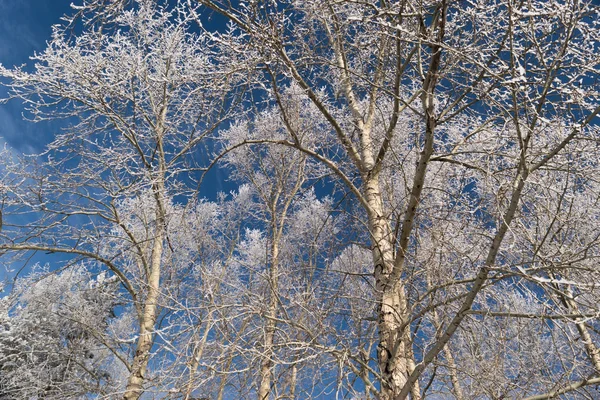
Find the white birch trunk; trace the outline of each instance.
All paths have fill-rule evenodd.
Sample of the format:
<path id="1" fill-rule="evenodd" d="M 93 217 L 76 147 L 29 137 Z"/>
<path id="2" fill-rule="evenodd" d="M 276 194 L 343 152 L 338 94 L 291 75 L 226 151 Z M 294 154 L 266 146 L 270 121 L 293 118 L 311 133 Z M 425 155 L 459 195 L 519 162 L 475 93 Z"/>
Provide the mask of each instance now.
<path id="1" fill-rule="evenodd" d="M 381 400 L 391 400 L 399 393 L 406 383 L 408 375 L 414 362 L 411 358 L 409 349 L 411 345 L 409 323 L 410 316 L 404 286 L 401 279 L 390 280 L 394 267 L 394 249 L 392 243 L 393 235 L 387 217 L 384 213 L 378 177 L 374 176 L 365 182 L 365 197 L 370 207 L 369 219 L 372 241 L 372 251 L 375 270 L 376 293 L 378 306 L 378 323 L 380 343 L 378 349 L 378 360 L 381 376 Z"/>

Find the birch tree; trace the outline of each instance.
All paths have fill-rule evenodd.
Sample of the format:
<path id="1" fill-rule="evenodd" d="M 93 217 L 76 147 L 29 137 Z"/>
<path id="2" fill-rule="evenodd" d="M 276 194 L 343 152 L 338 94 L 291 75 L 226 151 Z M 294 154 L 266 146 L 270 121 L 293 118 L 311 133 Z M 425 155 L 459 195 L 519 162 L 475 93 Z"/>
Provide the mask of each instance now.
<path id="1" fill-rule="evenodd" d="M 582 181 L 562 165 L 579 152 L 593 154 L 598 133 L 594 121 L 599 111 L 597 79 L 598 7 L 592 2 L 469 2 L 305 1 L 229 3 L 211 0 L 199 0 L 207 9 L 225 16 L 240 32 L 240 41 L 262 56 L 263 83 L 286 120 L 287 139 L 273 138 L 270 142 L 294 148 L 326 165 L 346 185 L 363 208 L 372 252 L 379 341 L 377 348 L 379 395 L 382 399 L 422 398 L 433 385 L 424 384 L 425 373 L 444 350 L 450 374 L 455 373 L 448 344 L 482 302 L 488 287 L 503 279 L 517 279 L 557 285 L 567 284 L 554 267 L 543 271 L 551 277 L 535 277 L 537 251 L 531 242 L 515 248 L 520 237 L 515 228 L 531 218 L 542 218 L 530 196 L 549 173 L 556 180 Z M 300 89 L 299 95 L 319 110 L 325 128 L 304 135 L 291 122 L 290 112 L 280 101 L 284 88 L 293 85 Z M 580 322 L 578 328 L 593 366 L 595 347 Z M 594 258 L 596 236 L 585 234 L 586 251 L 584 259 Z M 421 252 L 434 257 L 440 244 L 444 250 L 430 269 L 419 259 Z M 556 202 L 553 214 L 558 220 L 565 204 L 553 197 Z M 591 174 L 593 162 L 575 174 Z M 455 375 L 453 394 L 462 398 Z M 436 308 L 444 309 L 444 318 L 431 314 Z M 571 391 L 588 381 L 566 385 Z M 438 238 L 425 246 L 422 237 Z M 580 269 L 571 263 L 567 271 Z M 553 183 L 549 190 L 560 192 Z M 438 327 L 424 330 L 430 324 Z"/>
<path id="2" fill-rule="evenodd" d="M 9 69 L 1 66 L 0 75 L 6 80 L 10 98 L 22 99 L 32 120 L 63 119 L 69 127 L 56 135 L 43 154 L 23 164 L 10 167 L 6 182 L 19 175 L 18 185 L 8 187 L 8 198 L 4 208 L 4 220 L 13 222 L 2 230 L 2 251 L 39 251 L 69 254 L 78 258 L 100 262 L 117 277 L 130 297 L 137 317 L 137 339 L 123 395 L 123 399 L 137 399 L 142 394 L 160 309 L 161 287 L 165 272 L 168 214 L 172 197 L 195 194 L 194 171 L 198 171 L 202 160 L 191 156 L 201 154 L 200 146 L 220 122 L 228 117 L 228 107 L 235 101 L 228 88 L 239 78 L 232 64 L 221 64 L 220 56 L 226 54 L 213 48 L 205 35 L 191 32 L 189 14 L 180 4 L 169 8 L 150 1 L 137 1 L 127 8 L 113 13 L 103 5 L 87 14 L 80 33 L 75 34 L 69 25 L 55 27 L 46 51 L 34 56 L 35 65 L 31 73 L 20 67 Z M 143 231 L 134 231 L 122 206 L 128 201 L 136 201 L 145 211 L 134 215 L 142 219 Z M 106 247 L 112 237 L 124 237 L 126 246 Z"/>
<path id="3" fill-rule="evenodd" d="M 600 17 L 594 1 L 356 1 L 302 0 L 234 2 L 214 0 L 189 0 L 170 7 L 152 2 L 97 1 L 82 5 L 39 56 L 34 71 L 0 68 L 14 97 L 24 100 L 34 120 L 63 117 L 74 126 L 58 135 L 45 153 L 26 166 L 9 166 L 1 187 L 5 194 L 0 250 L 61 252 L 103 263 L 119 280 L 132 300 L 137 334 L 124 391 L 124 399 L 136 399 L 153 384 L 157 393 L 188 398 L 209 392 L 218 398 L 352 396 L 386 400 L 425 397 L 543 399 L 557 397 L 593 398 L 600 379 L 597 294 L 599 241 L 598 137 Z M 211 237 L 214 253 L 202 262 L 202 238 L 192 236 L 182 221 L 195 218 L 189 197 L 202 166 L 200 146 L 211 132 L 226 141 L 223 157 L 242 153 L 251 158 L 237 164 L 237 177 L 257 181 L 248 203 L 263 189 L 261 212 Z M 350 231 L 345 237 L 321 219 L 326 235 L 311 233 L 313 238 L 348 239 L 335 246 L 316 247 L 310 278 L 299 283 L 293 269 L 310 258 L 311 242 L 302 232 L 309 203 L 320 204 L 322 195 L 297 199 L 299 208 L 283 212 L 300 176 L 278 186 L 280 171 L 297 172 L 288 161 L 298 160 L 327 178 L 321 190 L 331 190 Z M 236 119 L 229 131 L 217 129 L 226 119 Z M 165 376 L 149 380 L 154 366 Z M 194 283 L 209 295 L 190 290 Z M 224 16 L 228 26 L 213 24 Z"/>
<path id="4" fill-rule="evenodd" d="M 239 121 L 220 135 L 224 147 L 233 149 L 226 154 L 225 163 L 231 171 L 230 177 L 247 186 L 252 194 L 251 209 L 247 223 L 254 228 L 247 232 L 247 238 L 236 250 L 235 260 L 248 275 L 248 310 L 255 310 L 256 316 L 245 341 L 257 344 L 250 351 L 249 361 L 259 373 L 250 380 L 256 379 L 256 397 L 262 400 L 269 399 L 271 395 L 295 397 L 294 393 L 304 378 L 303 371 L 307 360 L 316 356 L 324 351 L 309 343 L 318 336 L 311 324 L 299 314 L 297 307 L 302 307 L 306 313 L 314 312 L 310 299 L 318 267 L 323 261 L 335 242 L 336 228 L 335 218 L 328 213 L 332 202 L 328 199 L 317 199 L 310 187 L 320 176 L 322 169 L 303 154 L 279 146 L 239 146 L 240 142 L 251 137 L 256 141 L 285 133 L 285 127 L 277 108 L 262 111 L 259 117 L 250 121 Z M 311 129 L 311 109 L 302 109 L 303 104 L 294 104 L 295 98 L 287 96 L 287 106 L 296 110 L 292 123 L 303 129 Z M 313 382 L 301 390 L 308 390 L 316 386 Z M 285 374 L 286 369 L 293 371 Z"/>

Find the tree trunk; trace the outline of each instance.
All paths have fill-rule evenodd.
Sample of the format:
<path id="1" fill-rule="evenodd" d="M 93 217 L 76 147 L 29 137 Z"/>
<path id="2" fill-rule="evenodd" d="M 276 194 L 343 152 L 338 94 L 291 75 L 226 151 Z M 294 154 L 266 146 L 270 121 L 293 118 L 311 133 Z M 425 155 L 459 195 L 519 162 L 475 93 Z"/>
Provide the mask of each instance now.
<path id="1" fill-rule="evenodd" d="M 597 373 L 600 373 L 600 351 L 593 341 L 587 326 L 585 324 L 584 320 L 580 319 L 576 319 L 576 326 L 587 353 L 593 366 Z M 560 294 L 560 296 L 563 300 L 566 306 L 568 311 L 578 314 L 579 313 L 579 308 L 577 304 L 573 299 L 572 291 L 568 288 L 567 291 L 567 295 Z"/>
<path id="2" fill-rule="evenodd" d="M 125 400 L 137 400 L 143 392 L 143 386 L 150 353 L 154 339 L 154 330 L 158 312 L 158 302 L 162 259 L 164 242 L 166 235 L 165 184 L 166 166 L 162 138 L 165 131 L 164 124 L 166 116 L 166 105 L 161 109 L 157 129 L 157 144 L 159 164 L 152 187 L 155 203 L 156 230 L 154 235 L 149 274 L 147 278 L 147 295 L 144 302 L 144 307 L 140 322 L 140 331 L 131 371 L 123 398 Z"/>
<path id="3" fill-rule="evenodd" d="M 272 224 L 273 237 L 270 251 L 271 263 L 271 267 L 269 271 L 269 302 L 267 311 L 265 317 L 264 349 L 260 372 L 260 382 L 258 392 L 258 400 L 267 400 L 271 391 L 271 380 L 273 364 L 272 359 L 275 329 L 276 328 L 277 304 L 278 282 L 279 238 L 276 222 Z"/>
<path id="4" fill-rule="evenodd" d="M 457 400 L 464 400 L 464 396 L 463 392 L 458 375 L 457 370 L 456 364 L 451 350 L 448 344 L 443 349 L 446 360 L 448 373 L 449 373 L 452 385 L 452 390 Z M 433 320 L 436 331 L 442 331 L 442 327 L 437 310 L 434 310 L 432 314 L 433 316 Z M 432 288 L 428 284 L 428 289 Z"/>
<path id="5" fill-rule="evenodd" d="M 410 336 L 409 313 L 404 284 L 401 279 L 391 281 L 394 262 L 393 234 L 388 221 L 388 216 L 384 215 L 383 204 L 377 176 L 365 181 L 365 197 L 370 207 L 368 215 L 372 241 L 372 250 L 378 312 L 379 346 L 377 351 L 379 368 L 381 375 L 381 400 L 392 400 L 400 392 L 407 382 L 407 378 L 414 364 L 409 348 L 412 344 Z"/>
<path id="6" fill-rule="evenodd" d="M 292 368 L 290 380 L 290 387 L 289 391 L 290 395 L 290 399 L 295 399 L 296 386 L 297 382 L 297 368 L 296 364 L 292 364 Z"/>
<path id="7" fill-rule="evenodd" d="M 143 312 L 140 323 L 140 332 L 133 361 L 132 368 L 123 398 L 125 400 L 137 400 L 143 392 L 143 385 L 150 352 L 153 344 L 154 331 L 157 315 L 157 302 L 159 294 L 160 274 L 160 266 L 163 249 L 164 223 L 157 223 L 157 230 L 152 253 L 152 260 L 150 274 L 148 278 L 148 293 L 146 298 Z"/>
<path id="8" fill-rule="evenodd" d="M 212 325 L 211 324 L 213 311 L 210 311 L 206 317 L 206 326 L 202 335 L 202 336 L 198 342 L 194 344 L 192 358 L 190 362 L 188 377 L 188 381 L 184 393 L 184 400 L 189 400 L 192 393 L 194 389 L 194 382 L 195 376 L 199 366 L 208 337 L 209 332 Z"/>

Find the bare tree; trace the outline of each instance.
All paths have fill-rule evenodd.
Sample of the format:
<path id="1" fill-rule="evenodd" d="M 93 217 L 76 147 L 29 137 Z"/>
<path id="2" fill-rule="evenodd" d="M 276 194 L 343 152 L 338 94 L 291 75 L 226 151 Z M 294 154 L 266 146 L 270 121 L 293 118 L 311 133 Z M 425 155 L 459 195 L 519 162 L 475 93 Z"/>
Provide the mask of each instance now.
<path id="1" fill-rule="evenodd" d="M 167 259 L 169 213 L 171 198 L 195 193 L 194 172 L 199 170 L 199 145 L 228 115 L 228 106 L 235 102 L 228 94 L 230 86 L 237 78 L 231 64 L 220 64 L 220 54 L 209 44 L 207 36 L 189 31 L 189 15 L 179 4 L 173 8 L 161 7 L 150 1 L 136 1 L 130 8 L 87 20 L 80 33 L 73 36 L 69 26 L 56 28 L 46 50 L 35 57 L 36 65 L 32 72 L 1 67 L 0 73 L 7 81 L 10 97 L 23 99 L 34 121 L 62 118 L 72 125 L 56 135 L 44 154 L 23 166 L 14 166 L 7 176 L 19 176 L 21 186 L 10 186 L 4 212 L 6 221 L 26 221 L 26 225 L 8 224 L 3 231 L 1 249 L 13 251 L 40 251 L 70 254 L 76 257 L 100 262 L 119 279 L 135 307 L 138 333 L 123 399 L 137 399 L 143 391 L 149 359 L 155 338 L 162 288 Z M 130 220 L 133 214 L 142 224 L 142 229 L 136 230 Z M 131 215 L 131 206 L 143 208 Z M 118 238 L 122 241 L 116 244 L 111 238 Z M 107 9 L 97 8 L 99 14 Z"/>
<path id="2" fill-rule="evenodd" d="M 313 307 L 321 302 L 312 297 L 318 266 L 324 260 L 335 240 L 335 217 L 329 214 L 331 199 L 318 199 L 310 188 L 321 175 L 322 169 L 303 154 L 278 146 L 238 146 L 241 141 L 251 136 L 256 140 L 285 133 L 285 126 L 277 109 L 269 109 L 251 121 L 239 121 L 220 135 L 224 147 L 234 149 L 226 153 L 225 161 L 231 172 L 230 177 L 247 186 L 252 196 L 249 200 L 252 208 L 245 222 L 254 228 L 246 232 L 244 239 L 236 248 L 234 259 L 248 279 L 245 289 L 249 300 L 244 312 L 254 312 L 255 316 L 248 326 L 243 342 L 255 344 L 249 348 L 238 348 L 237 354 L 247 353 L 251 371 L 260 371 L 257 375 L 251 373 L 248 381 L 256 381 L 255 391 L 258 398 L 262 400 L 270 398 L 272 393 L 275 397 L 294 398 L 297 382 L 307 378 L 302 372 L 311 358 L 326 359 L 324 341 L 318 340 L 318 328 L 303 314 L 315 312 Z M 293 123 L 308 130 L 312 123 L 310 110 L 302 109 L 303 104 L 294 104 L 295 97 L 287 97 L 287 106 L 297 110 Z M 301 389 L 306 390 L 319 385 L 311 384 Z"/>
<path id="3" fill-rule="evenodd" d="M 532 275 L 539 252 L 528 243 L 513 249 L 517 237 L 531 237 L 528 231 L 519 236 L 515 228 L 548 212 L 533 208 L 533 192 L 550 170 L 554 180 L 587 181 L 596 163 L 586 164 L 586 168 L 564 169 L 565 162 L 581 151 L 594 155 L 592 147 L 581 147 L 597 140 L 596 126 L 590 124 L 599 112 L 597 79 L 598 55 L 592 44 L 598 42 L 597 6 L 590 2 L 451 2 L 323 1 L 249 2 L 238 5 L 212 0 L 199 0 L 209 9 L 226 17 L 240 32 L 240 42 L 263 57 L 264 84 L 286 123 L 287 138 L 274 137 L 270 142 L 294 148 L 320 161 L 342 180 L 363 208 L 372 251 L 379 340 L 377 353 L 381 399 L 421 398 L 434 384 L 423 384 L 424 374 L 444 349 L 456 396 L 462 391 L 448 344 L 484 299 L 487 288 L 506 278 L 541 282 Z M 306 133 L 292 124 L 292 115 L 281 100 L 284 87 L 298 86 L 300 95 L 319 110 L 322 129 Z M 586 254 L 558 274 L 555 266 L 544 270 L 548 284 L 565 285 L 565 277 L 597 252 L 595 235 L 585 235 Z M 579 322 L 579 331 L 592 361 L 596 350 Z M 429 329 L 435 308 L 445 310 L 434 319 L 438 328 Z M 562 212 L 565 204 L 554 196 L 556 209 Z M 561 189 L 551 182 L 549 190 L 556 194 Z M 515 254 L 533 256 L 516 261 Z M 557 299 L 573 312 L 574 306 Z M 444 251 L 437 257 L 439 243 Z M 563 295 L 573 300 L 573 293 Z"/>
<path id="4" fill-rule="evenodd" d="M 598 147 L 600 10 L 593 1 L 384 1 L 320 0 L 250 1 L 190 0 L 171 7 L 149 1 L 97 1 L 86 3 L 56 34 L 31 74 L 19 69 L 0 69 L 14 96 L 27 102 L 34 120 L 65 117 L 74 127 L 56 136 L 46 152 L 25 166 L 8 164 L 2 183 L 4 201 L 0 250 L 60 252 L 101 262 L 120 280 L 135 309 L 137 334 L 132 356 L 122 358 L 129 371 L 123 398 L 136 399 L 151 385 L 164 396 L 214 395 L 218 398 L 352 396 L 390 400 L 431 396 L 541 399 L 561 396 L 593 398 L 600 378 L 598 272 L 600 206 Z M 226 142 L 224 153 L 237 178 L 253 183 L 217 205 L 188 200 L 202 167 L 200 146 L 211 132 Z M 308 165 L 316 176 L 327 176 L 321 191 L 333 190 L 328 204 L 318 195 L 299 197 Z M 310 219 L 308 213 L 330 216 L 334 198 L 350 232 L 344 237 L 326 217 Z M 218 130 L 234 109 L 244 114 L 226 130 Z M 215 230 L 187 222 L 208 214 Z M 205 23 L 217 13 L 228 20 L 228 27 Z M 235 94 L 247 89 L 248 97 L 236 104 Z M 239 213 L 225 211 L 243 204 L 251 205 Z M 149 359 L 159 343 L 165 351 Z"/>
<path id="5" fill-rule="evenodd" d="M 268 246 L 266 264 L 266 283 L 263 294 L 266 308 L 262 316 L 264 320 L 264 330 L 262 342 L 263 352 L 260 363 L 260 377 L 257 393 L 258 400 L 268 399 L 271 390 L 274 361 L 274 352 L 277 324 L 281 306 L 279 281 L 281 272 L 282 252 L 283 236 L 292 203 L 299 192 L 303 188 L 305 181 L 305 157 L 282 149 L 267 149 L 263 151 L 254 152 L 250 149 L 241 149 L 245 154 L 236 154 L 237 157 L 231 157 L 230 162 L 252 185 L 264 208 L 258 212 L 264 216 L 264 223 L 267 227 L 268 236 L 267 240 Z"/>

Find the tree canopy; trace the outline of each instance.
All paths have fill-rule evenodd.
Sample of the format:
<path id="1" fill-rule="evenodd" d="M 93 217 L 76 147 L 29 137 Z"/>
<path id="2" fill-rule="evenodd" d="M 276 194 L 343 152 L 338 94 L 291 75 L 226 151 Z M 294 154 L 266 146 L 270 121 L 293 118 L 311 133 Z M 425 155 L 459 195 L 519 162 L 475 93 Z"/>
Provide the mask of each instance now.
<path id="1" fill-rule="evenodd" d="M 227 0 L 95 0 L 76 5 L 29 67 L 0 68 L 8 100 L 21 100 L 31 121 L 62 120 L 64 127 L 40 155 L 13 156 L 6 149 L 0 169 L 0 251 L 7 266 L 25 262 L 35 251 L 63 255 L 10 283 L 0 304 L 0 398 L 120 398 L 227 399 L 340 398 L 395 400 L 408 399 L 597 398 L 600 381 L 599 293 L 600 219 L 600 7 L 594 0 L 471 1 L 427 0 L 300 0 L 231 2 Z M 215 194 L 214 169 L 226 175 L 231 192 Z"/>

